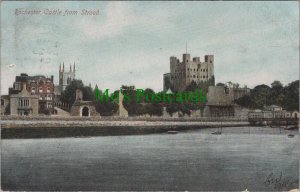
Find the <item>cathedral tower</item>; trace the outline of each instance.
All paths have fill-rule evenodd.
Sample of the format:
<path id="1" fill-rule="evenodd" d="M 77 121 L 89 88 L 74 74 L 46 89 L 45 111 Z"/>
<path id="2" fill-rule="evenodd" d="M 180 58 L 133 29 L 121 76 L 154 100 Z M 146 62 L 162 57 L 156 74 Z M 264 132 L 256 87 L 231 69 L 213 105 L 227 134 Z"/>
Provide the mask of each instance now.
<path id="1" fill-rule="evenodd" d="M 59 86 L 61 87 L 61 91 L 64 91 L 69 84 L 70 84 L 73 79 L 75 79 L 75 61 L 73 65 L 73 69 L 72 71 L 72 67 L 70 63 L 70 69 L 69 71 L 65 71 L 64 62 L 62 67 L 61 69 L 61 65 L 60 64 L 59 73 Z"/>

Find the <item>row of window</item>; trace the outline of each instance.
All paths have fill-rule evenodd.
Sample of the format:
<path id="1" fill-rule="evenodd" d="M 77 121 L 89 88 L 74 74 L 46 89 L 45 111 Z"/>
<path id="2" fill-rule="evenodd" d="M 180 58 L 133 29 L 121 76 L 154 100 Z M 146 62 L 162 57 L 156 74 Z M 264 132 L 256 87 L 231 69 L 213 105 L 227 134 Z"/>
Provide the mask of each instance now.
<path id="1" fill-rule="evenodd" d="M 199 78 L 198 74 L 197 76 L 195 75 L 191 75 L 186 77 L 193 78 L 197 78 L 195 77 Z M 176 79 L 180 77 L 178 76 L 171 76 L 171 80 L 174 79 Z M 207 78 L 208 78 L 208 76 L 200 76 L 200 78 L 204 78 L 202 79 Z"/>
<path id="2" fill-rule="evenodd" d="M 48 95 L 44 98 L 47 100 L 52 100 L 52 95 Z M 43 96 L 41 95 L 40 94 L 39 100 L 44 100 Z"/>
<path id="3" fill-rule="evenodd" d="M 46 103 L 46 107 L 48 108 L 52 108 L 52 103 Z"/>
<path id="4" fill-rule="evenodd" d="M 36 93 L 36 91 L 35 87 L 32 87 L 31 89 L 31 93 Z M 43 93 L 43 87 L 39 87 L 39 93 Z M 50 87 L 47 87 L 47 93 L 50 93 L 50 89 L 51 91 Z"/>
<path id="5" fill-rule="evenodd" d="M 196 70 L 195 68 L 193 69 L 188 68 L 187 71 L 199 71 L 199 69 Z M 208 72 L 208 69 L 200 69 L 201 72 L 206 72 L 204 71 Z"/>
<path id="6" fill-rule="evenodd" d="M 199 69 L 195 70 L 197 69 L 193 69 L 187 68 L 187 71 L 199 71 Z M 200 69 L 201 72 L 208 72 L 208 69 Z M 175 68 L 175 72 L 182 72 L 182 70 L 176 70 Z"/>
<path id="7" fill-rule="evenodd" d="M 30 104 L 29 99 L 19 99 L 19 107 L 26 107 L 30 106 Z"/>

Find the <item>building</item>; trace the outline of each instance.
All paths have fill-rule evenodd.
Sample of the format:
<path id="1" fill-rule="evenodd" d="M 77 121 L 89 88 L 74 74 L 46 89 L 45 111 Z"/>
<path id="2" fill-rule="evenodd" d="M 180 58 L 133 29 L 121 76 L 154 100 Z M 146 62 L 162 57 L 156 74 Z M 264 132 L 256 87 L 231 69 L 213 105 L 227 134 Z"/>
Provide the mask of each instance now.
<path id="1" fill-rule="evenodd" d="M 245 87 L 246 88 L 238 88 L 235 83 L 231 85 L 227 86 L 209 86 L 208 92 L 207 95 L 207 101 L 205 110 L 206 116 L 213 117 L 234 117 L 241 116 L 241 114 L 237 114 L 243 112 L 242 116 L 246 117 L 247 110 L 242 108 L 234 103 L 234 99 L 235 100 L 245 95 L 250 94 L 250 89 Z"/>
<path id="2" fill-rule="evenodd" d="M 293 118 L 299 118 L 299 112 L 295 110 L 296 111 L 291 111 L 283 110 L 282 107 L 276 105 L 272 105 L 268 106 L 265 106 L 263 111 L 258 109 L 250 111 L 248 116 L 250 119 L 259 118 L 272 118 L 276 119 Z"/>
<path id="3" fill-rule="evenodd" d="M 0 113 L 1 115 L 5 115 L 9 113 L 9 108 L 8 110 L 10 100 L 9 97 L 9 95 L 1 95 L 1 113 Z"/>
<path id="4" fill-rule="evenodd" d="M 22 86 L 25 82 L 26 86 L 26 90 L 30 92 L 31 95 L 37 95 L 39 100 L 39 109 L 41 113 L 53 113 L 54 111 L 54 90 L 53 75 L 49 78 L 42 75 L 33 76 L 29 76 L 25 73 L 21 73 L 20 76 L 16 76 L 15 81 L 12 88 L 9 88 L 9 94 L 10 96 L 14 94 L 15 95 L 21 92 Z"/>
<path id="5" fill-rule="evenodd" d="M 269 111 L 282 111 L 282 107 L 275 105 L 269 105 L 271 106 L 266 106 L 265 105 L 264 110 Z"/>
<path id="6" fill-rule="evenodd" d="M 183 55 L 182 62 L 174 56 L 170 57 L 170 73 L 166 73 L 163 77 L 163 81 L 164 91 L 168 90 L 169 88 L 173 91 L 184 91 L 187 86 L 193 81 L 197 84 L 202 82 L 206 82 L 211 81 L 211 85 L 214 85 L 214 55 L 205 55 L 203 63 L 200 61 L 200 57 L 194 57 L 192 60 L 190 54 L 186 53 Z"/>
<path id="7" fill-rule="evenodd" d="M 251 119 L 269 119 L 274 117 L 273 114 L 273 112 L 272 111 L 268 111 L 256 109 L 257 110 L 250 111 L 248 114 L 248 118 Z"/>
<path id="8" fill-rule="evenodd" d="M 38 115 L 39 111 L 39 99 L 38 95 L 34 95 L 29 92 L 26 87 L 26 83 L 23 83 L 23 87 L 21 91 L 19 93 L 10 95 L 10 114 L 12 115 L 27 116 L 31 116 Z"/>

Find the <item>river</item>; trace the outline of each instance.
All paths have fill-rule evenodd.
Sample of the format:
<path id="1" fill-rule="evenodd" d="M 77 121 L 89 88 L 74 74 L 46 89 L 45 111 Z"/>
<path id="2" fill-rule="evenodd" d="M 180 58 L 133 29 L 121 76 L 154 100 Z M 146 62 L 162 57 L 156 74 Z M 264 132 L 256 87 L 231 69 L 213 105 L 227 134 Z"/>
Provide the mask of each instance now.
<path id="1" fill-rule="evenodd" d="M 149 191 L 168 191 L 172 190 L 191 191 L 241 191 L 246 189 L 250 191 L 281 191 L 298 187 L 299 175 L 299 137 L 297 132 L 294 138 L 287 138 L 287 132 L 278 129 L 262 128 L 224 128 L 221 135 L 212 135 L 213 128 L 194 131 L 189 131 L 176 134 L 158 134 L 127 136 L 116 136 L 73 138 L 29 139 L 5 139 L 1 141 L 1 177 L 2 189 L 11 191 L 20 190 L 32 191 L 37 190 L 76 190 L 100 191 L 104 190 Z"/>

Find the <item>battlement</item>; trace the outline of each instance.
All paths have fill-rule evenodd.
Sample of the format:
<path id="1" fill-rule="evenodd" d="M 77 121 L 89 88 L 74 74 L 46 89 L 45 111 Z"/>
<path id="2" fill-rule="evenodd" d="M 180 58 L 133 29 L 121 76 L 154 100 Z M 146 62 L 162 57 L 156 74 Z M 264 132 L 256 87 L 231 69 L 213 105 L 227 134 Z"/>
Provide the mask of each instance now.
<path id="1" fill-rule="evenodd" d="M 205 62 L 210 63 L 214 63 L 214 55 L 205 55 Z"/>

